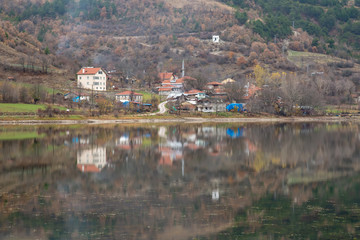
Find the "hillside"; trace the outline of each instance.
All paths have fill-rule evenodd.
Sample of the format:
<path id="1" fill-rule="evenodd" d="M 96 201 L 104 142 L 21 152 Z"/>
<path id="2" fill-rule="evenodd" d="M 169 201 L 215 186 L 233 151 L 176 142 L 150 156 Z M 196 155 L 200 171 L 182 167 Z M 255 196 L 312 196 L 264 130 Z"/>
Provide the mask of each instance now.
<path id="1" fill-rule="evenodd" d="M 16 75 L 25 80 L 34 82 L 33 78 L 40 78 L 42 83 L 51 84 L 69 81 L 81 66 L 95 65 L 119 71 L 118 81 L 127 76 L 139 79 L 140 86 L 150 86 L 159 71 L 179 71 L 182 59 L 185 59 L 187 74 L 206 81 L 221 80 L 229 77 L 239 80 L 246 78 L 258 63 L 270 72 L 294 72 L 305 73 L 310 71 L 324 71 L 335 80 L 347 79 L 357 84 L 359 80 L 359 69 L 357 63 L 359 56 L 359 1 L 321 0 L 314 1 L 300 0 L 265 1 L 261 0 L 207 0 L 185 1 L 153 0 L 54 0 L 50 1 L 36 0 L 23 0 L 11 1 L 1 0 L 0 17 L 0 49 L 2 58 L 0 62 L 4 72 L 1 77 Z M 288 49 L 308 53 L 331 55 L 329 62 L 318 62 L 302 57 L 302 63 L 288 55 Z M 352 62 L 346 70 L 333 71 L 332 58 L 339 62 Z M 211 38 L 213 34 L 220 35 L 220 44 L 212 43 Z"/>

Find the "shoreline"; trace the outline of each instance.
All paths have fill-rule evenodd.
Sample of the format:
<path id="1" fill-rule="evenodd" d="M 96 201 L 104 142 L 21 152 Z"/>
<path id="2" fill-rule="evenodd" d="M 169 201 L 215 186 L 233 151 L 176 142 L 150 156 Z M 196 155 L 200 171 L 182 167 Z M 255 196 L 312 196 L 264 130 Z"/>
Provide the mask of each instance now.
<path id="1" fill-rule="evenodd" d="M 285 123 L 316 122 L 360 122 L 360 117 L 343 117 L 333 116 L 329 117 L 325 116 L 321 116 L 319 117 L 264 117 L 242 118 L 203 118 L 195 117 L 173 118 L 165 119 L 167 118 L 137 119 L 113 119 L 109 120 L 103 119 L 94 119 L 72 120 L 4 120 L 0 121 L 0 125 L 28 125 L 51 124 L 67 125 L 80 124 L 96 125 L 99 124 L 124 124 L 159 123 Z"/>

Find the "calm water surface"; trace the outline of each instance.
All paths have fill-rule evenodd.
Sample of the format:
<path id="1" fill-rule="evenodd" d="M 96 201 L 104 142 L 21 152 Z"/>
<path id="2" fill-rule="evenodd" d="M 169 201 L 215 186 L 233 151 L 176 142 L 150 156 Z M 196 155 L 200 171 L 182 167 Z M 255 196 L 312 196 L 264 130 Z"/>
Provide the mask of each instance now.
<path id="1" fill-rule="evenodd" d="M 34 126 L 0 127 L 0 239 L 188 239 L 356 239 L 360 238 L 360 124 L 308 124 L 271 124 L 261 125 L 219 124 L 141 125 L 134 126 L 118 125 L 90 126 Z"/>

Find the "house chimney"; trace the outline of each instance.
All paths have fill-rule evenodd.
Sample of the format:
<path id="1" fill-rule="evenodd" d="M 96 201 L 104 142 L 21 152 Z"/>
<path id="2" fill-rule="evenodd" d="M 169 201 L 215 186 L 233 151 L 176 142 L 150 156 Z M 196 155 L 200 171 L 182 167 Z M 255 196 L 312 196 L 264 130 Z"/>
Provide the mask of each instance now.
<path id="1" fill-rule="evenodd" d="M 85 73 L 85 68 L 83 68 L 82 71 L 82 73 Z"/>

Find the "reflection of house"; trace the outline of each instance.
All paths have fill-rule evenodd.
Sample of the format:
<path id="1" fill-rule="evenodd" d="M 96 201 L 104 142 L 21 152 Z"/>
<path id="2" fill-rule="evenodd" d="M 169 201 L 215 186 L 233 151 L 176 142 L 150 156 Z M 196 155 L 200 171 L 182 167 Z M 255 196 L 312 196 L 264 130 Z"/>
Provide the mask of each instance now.
<path id="1" fill-rule="evenodd" d="M 143 95 L 139 93 L 137 93 L 133 91 L 123 91 L 125 92 L 117 93 L 116 95 L 116 99 L 119 103 L 119 101 L 124 102 L 129 101 L 142 102 L 143 100 Z"/>
<path id="2" fill-rule="evenodd" d="M 116 138 L 115 144 L 122 149 L 129 150 L 140 147 L 142 143 L 142 137 L 140 136 L 135 137 L 131 138 L 130 139 L 129 134 L 124 134 L 124 135 L 117 139 Z"/>
<path id="3" fill-rule="evenodd" d="M 100 172 L 107 163 L 106 160 L 106 148 L 104 147 L 97 147 L 92 149 L 82 150 L 77 153 L 77 168 L 83 172 Z"/>
<path id="4" fill-rule="evenodd" d="M 161 156 L 159 162 L 160 165 L 168 165 L 172 166 L 172 165 L 174 161 L 183 159 L 183 146 L 181 142 L 171 141 L 169 141 L 164 145 L 159 146 L 159 150 L 161 154 Z"/>
<path id="5" fill-rule="evenodd" d="M 80 88 L 93 89 L 93 90 L 106 91 L 107 74 L 106 73 L 102 68 L 84 67 L 77 74 L 77 83 Z"/>

